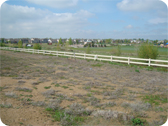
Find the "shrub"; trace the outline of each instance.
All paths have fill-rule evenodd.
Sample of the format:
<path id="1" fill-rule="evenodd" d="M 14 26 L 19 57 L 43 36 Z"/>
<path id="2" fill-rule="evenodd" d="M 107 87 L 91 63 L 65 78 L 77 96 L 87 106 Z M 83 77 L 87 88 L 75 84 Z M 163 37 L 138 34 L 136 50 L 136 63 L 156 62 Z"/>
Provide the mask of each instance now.
<path id="1" fill-rule="evenodd" d="M 117 48 L 113 49 L 115 48 L 112 48 L 111 53 L 115 55 L 120 56 L 121 54 L 121 46 L 118 45 Z"/>
<path id="2" fill-rule="evenodd" d="M 88 46 L 86 50 L 86 54 L 90 54 L 91 50 L 89 46 Z"/>
<path id="3" fill-rule="evenodd" d="M 12 104 L 8 103 L 10 104 L 5 103 L 7 104 L 2 103 L 1 105 L 0 103 L 0 107 L 3 108 L 9 108 L 13 107 Z"/>
<path id="4" fill-rule="evenodd" d="M 46 87 L 48 86 L 44 87 L 46 89 L 48 89 L 52 87 L 50 86 Z"/>
<path id="5" fill-rule="evenodd" d="M 137 52 L 138 53 L 138 57 L 141 58 L 146 58 L 149 59 L 147 58 L 156 59 L 158 55 L 158 51 L 157 47 L 156 47 L 151 44 L 147 43 L 143 43 L 143 45 L 142 43 L 140 47 L 139 45 L 139 48 Z"/>
<path id="6" fill-rule="evenodd" d="M 48 90 L 42 93 L 43 95 L 47 96 L 51 95 L 55 95 L 55 93 L 56 91 L 52 89 Z"/>
<path id="7" fill-rule="evenodd" d="M 132 122 L 134 126 L 138 125 L 143 126 L 144 125 L 144 121 L 138 118 L 134 118 L 133 117 Z"/>
<path id="8" fill-rule="evenodd" d="M 6 91 L 5 96 L 10 97 L 16 98 L 17 96 L 15 93 L 11 92 L 7 92 Z"/>
<path id="9" fill-rule="evenodd" d="M 23 48 L 23 44 L 21 40 L 19 40 L 18 44 L 18 48 Z"/>
<path id="10" fill-rule="evenodd" d="M 5 43 L 0 42 L 0 46 L 3 47 L 5 46 Z"/>
<path id="11" fill-rule="evenodd" d="M 41 50 L 42 48 L 40 44 L 38 43 L 37 43 L 32 47 L 35 49 Z"/>
<path id="12" fill-rule="evenodd" d="M 26 87 L 16 87 L 15 90 L 19 91 L 32 92 L 32 89 L 30 89 Z"/>

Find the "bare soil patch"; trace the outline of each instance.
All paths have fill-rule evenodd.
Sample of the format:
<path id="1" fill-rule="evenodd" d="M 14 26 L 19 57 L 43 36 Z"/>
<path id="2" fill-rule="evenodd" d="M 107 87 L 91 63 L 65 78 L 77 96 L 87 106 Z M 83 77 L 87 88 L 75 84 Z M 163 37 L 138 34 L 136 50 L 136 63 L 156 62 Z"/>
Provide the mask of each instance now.
<path id="1" fill-rule="evenodd" d="M 167 102 L 167 93 L 168 89 L 167 85 L 168 79 L 168 72 L 148 71 L 144 69 L 127 66 L 120 66 L 114 65 L 104 62 L 59 57 L 18 52 L 8 51 L 0 51 L 1 70 L 0 73 L 1 77 L 0 90 L 0 112 L 1 119 L 5 125 L 34 125 L 38 126 L 59 125 L 76 125 L 72 123 L 67 123 L 65 117 L 60 119 L 53 119 L 52 114 L 45 109 L 49 107 L 69 115 L 79 117 L 86 117 L 85 120 L 76 124 L 85 125 L 131 125 L 131 119 L 138 118 L 146 120 L 145 125 L 160 125 L 166 122 L 167 116 L 168 103 Z M 139 69 L 139 72 L 136 72 L 135 69 Z M 103 65 L 96 65 L 101 64 Z"/>

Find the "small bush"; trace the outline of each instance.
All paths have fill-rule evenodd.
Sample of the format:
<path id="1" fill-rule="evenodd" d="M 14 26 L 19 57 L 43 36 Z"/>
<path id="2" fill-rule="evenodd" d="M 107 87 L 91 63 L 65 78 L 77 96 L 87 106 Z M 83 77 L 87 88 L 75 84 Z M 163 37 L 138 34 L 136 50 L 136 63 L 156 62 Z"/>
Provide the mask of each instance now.
<path id="1" fill-rule="evenodd" d="M 23 44 L 21 40 L 19 40 L 18 44 L 18 48 L 23 48 Z"/>
<path id="2" fill-rule="evenodd" d="M 91 50 L 89 46 L 88 46 L 86 50 L 86 54 L 90 54 L 91 52 Z"/>
<path id="3" fill-rule="evenodd" d="M 40 44 L 38 43 L 37 43 L 32 47 L 35 49 L 41 50 L 42 48 Z"/>
<path id="4" fill-rule="evenodd" d="M 159 53 L 158 54 L 158 50 L 157 47 L 156 47 L 151 44 L 147 43 L 143 43 L 143 45 L 142 43 L 137 52 L 138 53 L 138 57 L 141 58 L 146 58 L 149 59 L 147 58 L 156 59 Z"/>
<path id="5" fill-rule="evenodd" d="M 16 87 L 15 90 L 28 92 L 32 92 L 32 89 L 30 89 L 26 87 Z"/>
<path id="6" fill-rule="evenodd" d="M 141 72 L 137 69 L 134 71 L 139 73 Z"/>
<path id="7" fill-rule="evenodd" d="M 42 101 L 38 101 L 36 102 L 32 102 L 32 105 L 35 106 L 45 106 L 46 104 L 46 103 Z"/>
<path id="8" fill-rule="evenodd" d="M 48 90 L 42 93 L 42 94 L 46 96 L 53 95 L 55 94 L 55 90 L 51 89 L 49 90 Z"/>
<path id="9" fill-rule="evenodd" d="M 7 92 L 6 91 L 5 96 L 10 97 L 16 98 L 17 96 L 15 93 L 11 92 Z"/>
<path id="10" fill-rule="evenodd" d="M 112 50 L 110 52 L 115 55 L 120 56 L 121 54 L 121 46 L 118 45 L 117 48 L 114 49 L 113 47 Z"/>
<path id="11" fill-rule="evenodd" d="M 101 67 L 103 64 L 96 63 L 98 64 L 93 64 L 90 66 L 95 67 Z"/>
<path id="12" fill-rule="evenodd" d="M 55 111 L 60 109 L 60 105 L 57 103 L 51 102 L 51 104 L 50 102 L 46 108 L 47 109 L 53 109 L 51 110 Z"/>
<path id="13" fill-rule="evenodd" d="M 5 43 L 0 42 L 0 47 L 2 47 L 6 46 Z"/>
<path id="14" fill-rule="evenodd" d="M 131 120 L 134 126 L 138 125 L 143 126 L 145 121 L 142 120 L 138 118 L 135 118 Z"/>
<path id="15" fill-rule="evenodd" d="M 58 87 L 61 85 L 57 84 L 54 86 Z"/>
<path id="16" fill-rule="evenodd" d="M 46 87 L 48 86 L 44 87 L 46 89 L 48 89 L 52 87 L 50 86 Z"/>
<path id="17" fill-rule="evenodd" d="M 3 104 L 5 103 L 1 104 L 0 103 L 0 107 L 3 108 L 9 108 L 13 107 L 12 104 L 8 103 L 10 104 L 5 104 L 7 103 Z"/>

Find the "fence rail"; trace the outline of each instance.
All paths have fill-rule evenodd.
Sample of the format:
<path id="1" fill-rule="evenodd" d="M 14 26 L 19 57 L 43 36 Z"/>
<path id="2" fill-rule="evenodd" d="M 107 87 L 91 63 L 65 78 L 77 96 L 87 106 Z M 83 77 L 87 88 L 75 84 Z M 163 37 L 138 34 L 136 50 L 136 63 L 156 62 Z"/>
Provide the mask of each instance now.
<path id="1" fill-rule="evenodd" d="M 163 60 L 147 59 L 139 58 L 125 57 L 111 56 L 103 55 L 89 54 L 83 53 L 67 52 L 58 51 L 42 50 L 30 49 L 20 48 L 4 47 L 0 47 L 0 49 L 9 50 L 19 51 L 23 52 L 27 52 L 40 54 L 44 54 L 44 55 L 46 54 L 60 56 L 64 56 L 76 58 L 90 59 L 104 61 L 116 62 L 127 63 L 128 65 L 133 64 L 145 65 L 152 66 L 167 67 L 168 69 L 168 62 L 167 60 Z"/>

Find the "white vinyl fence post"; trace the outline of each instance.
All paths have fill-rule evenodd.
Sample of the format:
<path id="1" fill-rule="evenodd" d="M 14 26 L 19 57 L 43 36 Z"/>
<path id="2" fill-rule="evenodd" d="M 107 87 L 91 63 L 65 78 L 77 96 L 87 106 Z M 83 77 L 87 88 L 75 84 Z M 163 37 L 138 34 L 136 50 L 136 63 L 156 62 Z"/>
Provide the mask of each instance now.
<path id="1" fill-rule="evenodd" d="M 130 65 L 130 57 L 128 57 L 128 65 Z"/>
<path id="2" fill-rule="evenodd" d="M 94 60 L 98 59 L 97 58 L 97 55 L 95 55 Z"/>
<path id="3" fill-rule="evenodd" d="M 111 63 L 113 60 L 113 56 L 111 56 Z"/>
<path id="4" fill-rule="evenodd" d="M 75 51 L 74 53 L 74 59 L 75 57 Z"/>
<path id="5" fill-rule="evenodd" d="M 84 52 L 84 60 L 86 58 L 86 54 Z"/>
<path id="6" fill-rule="evenodd" d="M 57 58 L 58 56 L 58 50 L 57 52 Z"/>
<path id="7" fill-rule="evenodd" d="M 151 59 L 149 57 L 149 62 L 148 66 L 150 66 L 151 62 Z"/>

